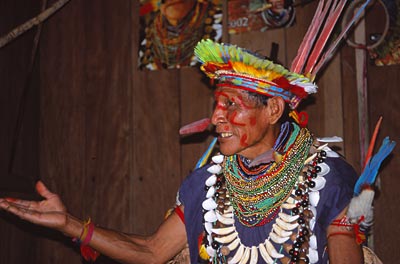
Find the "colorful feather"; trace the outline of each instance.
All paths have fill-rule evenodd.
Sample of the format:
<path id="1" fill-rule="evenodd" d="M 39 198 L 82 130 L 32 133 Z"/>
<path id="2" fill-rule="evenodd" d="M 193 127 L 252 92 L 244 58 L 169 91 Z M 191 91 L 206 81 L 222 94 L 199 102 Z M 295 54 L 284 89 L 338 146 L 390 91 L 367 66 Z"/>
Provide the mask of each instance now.
<path id="1" fill-rule="evenodd" d="M 324 23 L 324 27 L 318 37 L 317 41 L 307 62 L 305 70 L 306 73 L 311 73 L 316 63 L 320 57 L 323 50 L 330 36 L 337 21 L 341 14 L 347 0 L 340 0 L 339 2 L 337 1 L 334 2 L 331 7 L 327 7 L 326 10 L 330 9 L 329 10 L 329 15 Z"/>
<path id="2" fill-rule="evenodd" d="M 181 129 L 180 127 L 179 134 L 181 135 L 185 135 L 202 132 L 208 127 L 210 123 L 211 123 L 210 118 L 205 118 L 200 120 L 199 120 L 184 126 Z"/>
<path id="3" fill-rule="evenodd" d="M 197 163 L 195 167 L 195 169 L 199 168 L 205 165 L 207 162 L 217 141 L 217 138 L 215 137 L 210 144 L 208 148 L 204 154 L 202 156 Z"/>
<path id="4" fill-rule="evenodd" d="M 366 166 L 372 155 L 373 150 L 374 148 L 378 133 L 383 118 L 381 117 L 380 117 L 375 127 L 374 132 L 369 145 L 365 160 L 363 168 L 363 171 Z"/>
<path id="5" fill-rule="evenodd" d="M 395 142 L 390 140 L 387 136 L 383 141 L 383 142 L 379 150 L 368 162 L 361 175 L 356 183 L 354 190 L 354 194 L 356 195 L 360 194 L 364 186 L 372 186 L 374 183 L 379 169 L 381 164 L 386 157 L 391 153 L 394 148 L 396 144 Z"/>
<path id="6" fill-rule="evenodd" d="M 323 24 L 322 22 L 327 12 L 327 7 L 324 12 L 324 5 L 325 1 L 320 0 L 315 13 L 313 19 L 299 48 L 296 56 L 292 62 L 290 69 L 292 72 L 301 73 L 306 62 L 312 47 L 317 36 L 321 25 Z M 329 6 L 329 2 L 325 6 Z"/>
<path id="7" fill-rule="evenodd" d="M 338 46 L 338 45 L 341 41 L 347 34 L 351 27 L 356 23 L 363 13 L 367 6 L 371 1 L 372 0 L 366 0 L 366 2 L 362 5 L 360 7 L 354 15 L 353 17 L 346 25 L 339 35 L 326 51 L 312 71 L 310 76 L 316 76 L 319 71 L 333 56 Z"/>

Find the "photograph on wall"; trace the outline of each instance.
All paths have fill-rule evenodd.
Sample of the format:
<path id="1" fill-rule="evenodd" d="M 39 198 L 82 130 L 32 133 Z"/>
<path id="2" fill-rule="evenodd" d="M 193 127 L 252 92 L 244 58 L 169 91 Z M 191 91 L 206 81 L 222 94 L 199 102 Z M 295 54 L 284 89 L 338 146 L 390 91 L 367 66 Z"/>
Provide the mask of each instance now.
<path id="1" fill-rule="evenodd" d="M 222 0 L 141 0 L 140 7 L 140 34 L 139 57 L 139 68 L 151 70 L 170 69 L 192 66 L 196 64 L 193 50 L 197 42 L 203 39 L 212 39 L 217 42 L 220 42 L 222 37 Z"/>
<path id="2" fill-rule="evenodd" d="M 228 0 L 228 30 L 230 34 L 236 34 L 251 31 L 260 31 L 262 32 L 267 30 L 292 26 L 295 20 L 295 11 L 292 0 Z"/>
<path id="3" fill-rule="evenodd" d="M 382 0 L 386 10 L 386 13 L 389 19 L 389 27 L 386 35 L 382 43 L 374 49 L 370 51 L 371 58 L 373 59 L 375 65 L 379 66 L 392 65 L 400 64 L 400 0 Z"/>

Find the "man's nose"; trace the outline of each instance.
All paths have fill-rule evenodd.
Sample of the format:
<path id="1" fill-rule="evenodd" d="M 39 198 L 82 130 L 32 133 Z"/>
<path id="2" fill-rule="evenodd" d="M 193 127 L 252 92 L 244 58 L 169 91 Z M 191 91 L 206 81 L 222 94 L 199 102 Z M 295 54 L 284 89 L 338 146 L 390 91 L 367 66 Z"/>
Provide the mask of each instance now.
<path id="1" fill-rule="evenodd" d="M 212 116 L 211 121 L 213 125 L 217 125 L 217 124 L 226 122 L 226 110 L 222 109 L 222 107 L 218 107 L 218 104 L 215 108 Z"/>

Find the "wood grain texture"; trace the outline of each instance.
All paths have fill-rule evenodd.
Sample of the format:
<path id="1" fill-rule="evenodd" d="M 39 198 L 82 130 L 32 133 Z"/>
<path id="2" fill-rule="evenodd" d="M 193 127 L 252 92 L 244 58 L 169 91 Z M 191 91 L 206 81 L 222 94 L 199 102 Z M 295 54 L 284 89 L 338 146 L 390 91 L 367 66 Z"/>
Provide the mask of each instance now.
<path id="1" fill-rule="evenodd" d="M 346 45 L 345 44 L 340 53 L 341 57 L 342 94 L 343 114 L 343 124 L 344 154 L 346 159 L 355 169 L 359 173 L 361 172 L 360 151 L 360 142 L 359 135 L 354 132 L 359 131 L 358 121 L 358 101 L 357 99 L 355 58 L 354 49 Z"/>
<path id="2" fill-rule="evenodd" d="M 211 118 L 214 100 L 213 97 L 213 90 L 208 80 L 202 72 L 197 68 L 185 68 L 180 71 L 180 126 L 182 126 L 207 117 Z M 181 168 L 183 177 L 193 170 L 197 162 L 205 151 L 213 137 L 211 132 L 212 128 L 211 124 L 208 129 L 203 133 L 195 134 L 180 138 L 181 146 Z"/>
<path id="3" fill-rule="evenodd" d="M 286 60 L 286 50 L 285 33 L 285 29 L 275 29 L 273 30 L 269 30 L 262 33 L 258 32 L 248 32 L 240 34 L 230 35 L 230 43 L 235 44 L 241 47 L 245 48 L 249 50 L 257 53 L 261 55 L 269 57 L 271 53 L 272 42 L 279 45 L 278 58 L 278 63 L 284 64 Z"/>
<path id="4" fill-rule="evenodd" d="M 128 95 L 131 88 L 130 60 L 131 56 L 130 37 L 130 2 L 112 3 L 108 1 L 79 1 L 70 3 L 45 27 L 41 52 L 41 160 L 42 178 L 55 192 L 59 193 L 73 214 L 83 219 L 91 217 L 96 224 L 125 231 L 124 227 L 129 228 L 130 220 L 130 201 L 129 197 L 130 185 L 128 143 L 130 139 L 129 108 L 130 100 Z M 60 247 L 61 242 L 57 238 L 57 242 L 44 240 L 38 250 L 38 263 L 70 263 L 71 259 L 78 262 L 80 258 L 69 241 L 69 247 Z"/>
<path id="5" fill-rule="evenodd" d="M 398 90 L 400 82 L 400 65 L 392 66 L 378 67 L 370 65 L 368 68 L 369 98 L 370 121 L 371 133 L 379 116 L 384 116 L 374 152 L 375 153 L 381 144 L 384 137 L 388 136 L 398 143 L 392 154 L 383 164 L 378 180 L 378 190 L 375 205 L 375 226 L 373 235 L 375 250 L 384 263 L 394 262 L 400 257 L 400 253 L 395 246 L 400 235 L 400 231 L 397 227 L 400 214 L 398 208 L 400 202 L 400 198 L 398 194 L 398 187 L 400 184 L 399 173 L 400 164 L 399 137 L 400 125 L 399 121 L 400 117 L 400 94 Z"/>
<path id="6" fill-rule="evenodd" d="M 38 89 L 39 81 L 37 72 L 34 68 L 31 75 L 29 73 L 33 42 L 35 32 L 31 31 L 17 39 L 0 49 L 0 70 L 1 86 L 0 107 L 0 120 L 1 124 L 0 133 L 0 146 L 4 149 L 0 153 L 0 172 L 3 179 L 0 183 L 0 192 L 13 192 L 21 195 L 32 194 L 34 181 L 37 177 L 38 171 L 37 146 L 38 120 L 39 116 L 38 111 L 39 107 L 38 100 Z M 39 8 L 38 4 L 30 3 L 15 3 L 12 1 L 4 1 L 0 9 L 0 35 L 4 35 L 13 28 L 33 16 Z M 19 13 L 14 16 L 8 16 L 9 12 Z"/>
<path id="7" fill-rule="evenodd" d="M 133 136 L 133 160 L 134 164 L 132 190 L 134 205 L 132 210 L 135 223 L 134 232 L 143 234 L 154 230 L 162 220 L 166 210 L 174 205 L 176 192 L 181 179 L 179 162 L 180 158 L 180 151 L 178 129 L 179 131 L 179 85 L 178 70 L 161 70 L 152 72 L 148 71 L 137 73 L 136 81 L 133 87 L 133 118 L 134 129 Z"/>
<path id="8" fill-rule="evenodd" d="M 29 87 L 27 84 L 32 45 L 35 32 L 31 31 L 21 36 L 0 49 L 0 180 L 0 197 L 6 196 L 33 197 L 34 189 L 34 183 L 38 176 L 38 135 L 39 103 L 38 96 L 39 80 L 37 71 L 32 72 Z M 35 246 L 37 242 L 31 226 L 0 210 L 0 263 L 29 263 L 35 254 Z M 0 5 L 0 36 L 4 35 L 17 26 L 34 16 L 40 7 L 40 2 L 3 0 Z M 24 89 L 27 89 L 27 97 L 23 100 Z"/>
<path id="9" fill-rule="evenodd" d="M 400 233 L 398 226 L 398 220 L 400 216 L 398 206 L 400 203 L 400 198 L 398 194 L 398 186 L 400 186 L 400 178 L 398 177 L 400 170 L 400 150 L 399 146 L 400 142 L 399 138 L 400 124 L 400 95 L 399 91 L 400 79 L 400 65 L 386 66 L 377 67 L 370 62 L 366 65 L 368 74 L 367 78 L 368 90 L 369 126 L 371 136 L 375 125 L 381 115 L 383 119 L 381 127 L 374 151 L 375 154 L 381 144 L 384 137 L 388 136 L 398 143 L 392 154 L 384 162 L 381 168 L 377 182 L 378 189 L 375 202 L 375 221 L 372 239 L 375 250 L 378 255 L 384 263 L 396 262 L 400 257 L 400 253 L 396 246 Z M 378 9 L 374 9 L 366 16 L 366 38 L 382 30 L 384 21 L 383 13 Z"/>

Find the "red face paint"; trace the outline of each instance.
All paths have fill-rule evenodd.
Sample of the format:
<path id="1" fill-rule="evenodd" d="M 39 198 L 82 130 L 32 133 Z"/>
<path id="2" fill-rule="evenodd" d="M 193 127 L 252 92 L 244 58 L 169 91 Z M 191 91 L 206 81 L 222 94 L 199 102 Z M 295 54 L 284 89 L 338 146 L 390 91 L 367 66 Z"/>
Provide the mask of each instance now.
<path id="1" fill-rule="evenodd" d="M 228 98 L 228 95 L 222 92 L 215 92 L 215 101 L 217 102 L 216 107 L 216 109 L 221 110 L 227 110 L 227 106 L 220 102 L 220 97 L 223 97 L 221 96 Z"/>
<path id="2" fill-rule="evenodd" d="M 255 126 L 257 123 L 257 118 L 255 116 L 251 116 L 253 117 L 250 117 L 250 124 L 251 126 Z"/>
<path id="3" fill-rule="evenodd" d="M 226 109 L 228 108 L 223 105 L 219 103 L 216 105 L 216 109 L 221 110 L 228 110 Z"/>
<path id="4" fill-rule="evenodd" d="M 268 150 L 273 143 L 269 142 L 271 138 L 268 128 L 269 124 L 264 122 L 262 117 L 265 109 L 258 106 L 256 102 L 247 97 L 242 91 L 227 87 L 219 87 L 214 94 L 216 101 L 214 112 L 212 118 L 212 122 L 215 126 L 216 132 L 219 133 L 227 132 L 232 133 L 227 137 L 219 137 L 221 152 L 225 155 L 239 154 L 251 159 Z"/>
<path id="5" fill-rule="evenodd" d="M 237 117 L 237 112 L 235 112 L 237 111 L 233 112 L 229 118 L 229 120 L 232 125 L 240 126 L 244 126 L 247 124 L 243 123 L 239 123 L 235 121 L 236 115 Z"/>
<path id="6" fill-rule="evenodd" d="M 245 135 L 242 136 L 240 140 L 240 144 L 244 147 L 247 147 L 248 145 L 247 141 L 246 143 L 247 137 L 246 133 Z"/>

